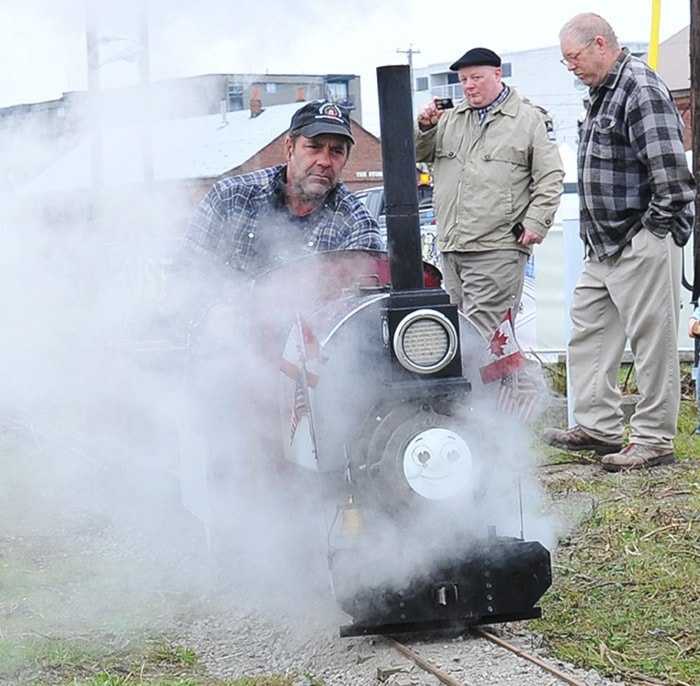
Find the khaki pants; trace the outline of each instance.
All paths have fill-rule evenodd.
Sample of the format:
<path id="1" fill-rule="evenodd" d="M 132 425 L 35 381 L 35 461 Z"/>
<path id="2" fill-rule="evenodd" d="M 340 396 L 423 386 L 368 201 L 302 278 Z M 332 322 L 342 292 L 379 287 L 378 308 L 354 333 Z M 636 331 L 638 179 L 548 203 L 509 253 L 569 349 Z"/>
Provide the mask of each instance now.
<path id="1" fill-rule="evenodd" d="M 514 318 L 517 313 L 523 290 L 527 254 L 517 250 L 493 250 L 481 252 L 444 252 L 442 256 L 444 287 L 451 299 L 477 327 L 487 340 L 491 339 L 508 309 L 512 307 Z"/>
<path id="2" fill-rule="evenodd" d="M 572 333 L 568 348 L 571 380 L 575 396 L 574 415 L 577 423 L 594 438 L 614 443 L 621 442 L 623 435 L 621 395 L 617 385 L 617 378 L 625 343 L 629 340 L 633 356 L 640 398 L 630 422 L 631 428 L 630 442 L 666 448 L 672 446 L 675 437 L 680 403 L 680 374 L 677 347 L 677 335 L 680 311 L 680 285 L 681 251 L 669 235 L 661 240 L 643 228 L 620 254 L 600 262 L 595 257 L 587 259 L 574 293 L 571 311 Z"/>

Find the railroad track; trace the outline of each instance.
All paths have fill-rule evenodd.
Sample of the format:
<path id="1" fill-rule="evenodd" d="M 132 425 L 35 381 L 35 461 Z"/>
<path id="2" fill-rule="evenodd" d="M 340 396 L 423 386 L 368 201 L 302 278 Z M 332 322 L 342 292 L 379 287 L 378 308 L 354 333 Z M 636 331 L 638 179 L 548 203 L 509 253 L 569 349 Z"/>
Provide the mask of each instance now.
<path id="1" fill-rule="evenodd" d="M 470 632 L 475 636 L 491 643 L 514 654 L 519 658 L 535 665 L 568 686 L 586 686 L 586 684 L 549 663 L 503 639 L 487 629 L 479 627 L 473 627 Z M 433 663 L 408 646 L 390 637 L 380 636 L 381 640 L 405 657 L 414 662 L 417 666 L 433 676 L 441 683 L 447 686 L 472 686 L 469 682 L 453 676 L 447 672 L 445 667 L 441 667 Z"/>

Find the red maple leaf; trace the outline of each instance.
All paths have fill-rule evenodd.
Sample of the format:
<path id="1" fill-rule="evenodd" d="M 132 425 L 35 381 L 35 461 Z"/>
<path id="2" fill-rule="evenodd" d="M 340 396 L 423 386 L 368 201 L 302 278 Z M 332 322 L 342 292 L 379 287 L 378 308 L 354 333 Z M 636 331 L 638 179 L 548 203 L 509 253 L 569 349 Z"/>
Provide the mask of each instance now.
<path id="1" fill-rule="evenodd" d="M 508 340 L 508 336 L 499 330 L 498 329 L 492 338 L 490 345 L 490 352 L 495 356 L 499 357 L 503 356 L 505 346 Z"/>

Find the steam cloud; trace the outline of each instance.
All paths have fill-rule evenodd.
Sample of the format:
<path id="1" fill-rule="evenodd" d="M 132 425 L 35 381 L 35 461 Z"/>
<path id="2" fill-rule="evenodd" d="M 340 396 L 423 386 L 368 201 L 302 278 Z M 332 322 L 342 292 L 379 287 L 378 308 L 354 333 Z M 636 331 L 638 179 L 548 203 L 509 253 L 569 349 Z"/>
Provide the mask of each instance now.
<path id="1" fill-rule="evenodd" d="M 55 520 L 78 529 L 99 517 L 105 529 L 97 535 L 115 539 L 121 547 L 120 581 L 134 599 L 156 594 L 170 598 L 169 612 L 180 613 L 190 598 L 210 596 L 214 587 L 233 603 L 295 616 L 300 623 L 316 612 L 331 628 L 339 616 L 330 594 L 325 543 L 338 500 L 325 497 L 322 476 L 296 473 L 279 464 L 279 452 L 287 425 L 264 407 L 251 411 L 251 401 L 276 394 L 276 379 L 267 374 L 273 367 L 253 333 L 241 325 L 240 336 L 229 339 L 225 360 L 199 366 L 206 392 L 222 391 L 228 403 L 198 407 L 186 375 L 192 353 L 182 332 L 169 326 L 163 280 L 168 271 L 172 241 L 112 240 L 122 232 L 121 216 L 101 216 L 77 232 L 60 225 L 55 203 L 42 206 L 41 198 L 20 196 L 14 203 L 2 245 L 2 405 L 6 426 L 24 427 L 40 445 L 42 460 L 31 477 L 44 486 L 13 497 L 25 501 L 27 516 L 37 522 Z M 468 411 L 482 487 L 454 508 L 438 506 L 402 539 L 399 559 L 381 552 L 395 549 L 396 523 L 379 524 L 376 553 L 381 562 L 368 577 L 369 583 L 402 583 L 418 570 L 427 570 L 443 551 L 456 550 L 494 525 L 500 535 L 519 535 L 524 521 L 526 537 L 552 545 L 551 523 L 538 512 L 542 497 L 530 470 L 532 460 L 522 428 L 495 423 L 492 411 L 476 404 Z M 101 604 L 115 599 L 103 589 L 114 585 L 113 565 L 104 561 L 102 585 L 94 578 L 75 608 L 79 616 L 99 595 Z M 212 578 L 206 543 L 206 535 L 227 538 Z M 204 484 L 201 467 L 213 449 L 223 456 Z M 225 506 L 212 510 L 207 498 L 225 483 Z M 185 504 L 202 519 L 210 518 L 208 530 L 182 506 L 180 487 L 185 476 Z M 188 213 L 160 217 L 162 222 L 184 227 Z M 466 351 L 476 365 L 482 350 Z M 313 292 L 314 284 L 297 284 L 296 289 Z M 143 207 L 141 195 L 131 199 L 132 206 Z M 338 382 L 351 393 L 353 379 Z M 278 302 L 262 303 L 272 313 Z"/>
<path id="2" fill-rule="evenodd" d="M 98 557 L 88 577 L 76 586 L 69 602 L 51 618 L 59 625 L 95 621 L 100 613 L 129 608 L 141 614 L 181 613 L 194 599 L 212 597 L 212 578 L 207 562 L 206 528 L 182 505 L 180 487 L 183 464 L 204 459 L 207 448 L 193 420 L 193 399 L 183 379 L 190 353 L 183 330 L 171 328 L 164 292 L 172 251 L 192 211 L 182 194 L 145 196 L 141 187 L 107 186 L 99 203 L 86 187 L 56 193 L 50 188 L 27 193 L 19 179 L 3 192 L 0 243 L 0 404 L 3 431 L 27 437 L 33 457 L 11 452 L 2 492 L 18 514 L 6 520 L 23 532 L 73 537 L 76 558 L 89 549 Z M 260 413 L 261 425 L 251 426 L 247 391 L 262 383 L 257 371 L 268 367 L 245 329 L 242 337 L 230 340 L 229 359 L 238 359 L 235 369 L 213 368 L 208 387 L 230 380 L 243 389 L 230 415 L 216 418 L 225 431 L 217 440 L 232 458 L 226 478 L 230 495 L 224 530 L 233 543 L 220 561 L 217 592 L 239 604 L 292 614 L 301 622 L 313 611 L 333 626 L 338 612 L 330 595 L 325 543 L 337 500 L 326 499 L 317 474 L 297 478 L 273 469 L 275 444 L 283 429 L 279 418 Z M 478 507 L 465 506 L 426 517 L 424 524 L 432 539 L 429 546 L 419 535 L 406 542 L 398 570 L 388 559 L 376 577 L 400 582 L 400 577 L 430 565 L 437 551 L 461 545 L 463 530 L 476 537 L 493 524 L 503 535 L 520 535 L 519 498 L 525 503 L 525 536 L 553 545 L 550 521 L 539 513 L 541 494 L 528 469 L 532 460 L 521 428 L 494 426 L 493 414 L 477 412 L 470 420 L 478 428 L 476 445 L 490 454 L 483 469 L 489 488 L 477 496 Z M 13 140 L 13 150 L 45 160 L 57 158 L 59 150 L 39 146 L 43 132 L 27 130 Z M 191 511 L 207 514 L 206 490 L 199 482 L 185 496 Z M 394 536 L 393 526 L 387 523 L 385 537 Z M 87 132 L 86 120 L 76 128 Z M 236 423 L 244 415 L 246 426 Z"/>

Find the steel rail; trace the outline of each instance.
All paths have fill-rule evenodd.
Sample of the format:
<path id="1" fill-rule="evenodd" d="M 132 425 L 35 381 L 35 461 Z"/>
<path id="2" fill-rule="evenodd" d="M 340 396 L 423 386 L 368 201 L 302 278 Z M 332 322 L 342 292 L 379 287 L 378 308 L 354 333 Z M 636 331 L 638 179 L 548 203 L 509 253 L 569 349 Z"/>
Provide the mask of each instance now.
<path id="1" fill-rule="evenodd" d="M 551 664 L 510 643 L 481 627 L 472 627 L 471 632 L 479 637 L 489 641 L 500 647 L 513 653 L 518 657 L 533 663 L 569 686 L 586 686 L 584 683 L 563 672 Z M 466 682 L 460 681 L 449 675 L 405 645 L 387 636 L 379 636 L 384 642 L 409 659 L 422 669 L 435 677 L 446 686 L 471 686 Z"/>
<path id="2" fill-rule="evenodd" d="M 457 680 L 443 672 L 436 666 L 426 660 L 406 646 L 393 639 L 386 636 L 381 636 L 383 641 L 406 657 L 413 661 L 420 668 L 436 677 L 439 681 L 447 686 L 470 686 L 469 684 Z"/>
<path id="3" fill-rule="evenodd" d="M 510 651 L 523 659 L 530 661 L 570 686 L 585 686 L 585 684 L 566 674 L 549 663 L 533 655 L 502 639 L 491 632 L 481 627 L 472 627 L 472 631 L 498 646 Z"/>

